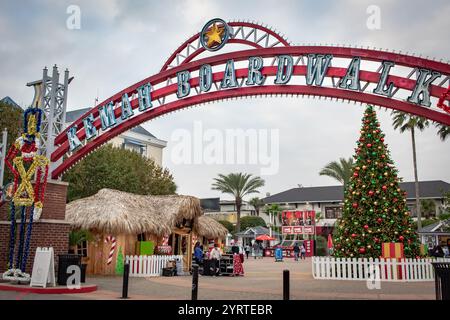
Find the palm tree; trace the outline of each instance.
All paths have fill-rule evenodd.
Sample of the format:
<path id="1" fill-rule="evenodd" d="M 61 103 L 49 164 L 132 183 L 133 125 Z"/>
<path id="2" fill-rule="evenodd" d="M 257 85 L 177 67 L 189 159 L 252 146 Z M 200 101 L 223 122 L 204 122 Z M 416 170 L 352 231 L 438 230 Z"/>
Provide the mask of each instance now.
<path id="1" fill-rule="evenodd" d="M 339 161 L 333 161 L 327 164 L 319 173 L 319 175 L 324 176 L 328 176 L 335 179 L 341 183 L 345 186 L 349 181 L 352 174 L 353 159 L 351 157 L 347 159 L 343 158 L 340 158 Z"/>
<path id="2" fill-rule="evenodd" d="M 416 148 L 415 139 L 415 129 L 422 131 L 429 126 L 429 121 L 423 117 L 413 116 L 409 114 L 399 111 L 394 110 L 391 114 L 393 117 L 393 123 L 394 129 L 399 129 L 401 133 L 409 130 L 411 132 L 411 136 L 413 156 L 413 160 L 415 183 L 415 189 L 416 207 L 418 223 L 418 230 L 421 230 L 422 226 L 421 219 L 420 203 L 419 190 L 419 186 L 417 170 Z"/>
<path id="3" fill-rule="evenodd" d="M 271 218 L 271 213 L 273 216 L 273 225 L 271 220 L 270 222 L 272 224 L 270 225 L 270 229 L 278 229 L 274 227 L 276 224 L 276 217 L 278 217 L 278 220 L 281 224 L 281 217 L 280 213 L 282 212 L 282 208 L 277 204 L 272 204 L 270 205 L 266 205 L 264 210 Z M 277 230 L 277 231 L 278 232 L 280 230 Z"/>
<path id="4" fill-rule="evenodd" d="M 450 126 L 446 126 L 442 124 L 437 124 L 436 127 L 437 128 L 439 129 L 437 133 L 442 141 L 445 141 L 448 136 L 450 136 Z"/>
<path id="5" fill-rule="evenodd" d="M 427 220 L 428 218 L 429 220 L 430 216 L 435 216 L 436 214 L 436 206 L 434 201 L 430 199 L 422 199 L 420 202 L 421 207 L 424 215 Z"/>
<path id="6" fill-rule="evenodd" d="M 259 216 L 260 210 L 260 208 L 264 206 L 264 201 L 258 197 L 253 197 L 255 198 L 250 199 L 249 204 L 253 206 L 255 209 L 257 216 Z"/>
<path id="7" fill-rule="evenodd" d="M 258 188 L 264 186 L 265 182 L 264 180 L 257 176 L 254 177 L 250 174 L 240 173 L 231 173 L 227 175 L 221 174 L 218 175 L 218 178 L 214 178 L 215 181 L 212 186 L 212 190 L 218 190 L 226 194 L 231 194 L 235 198 L 235 202 L 237 214 L 236 233 L 240 233 L 240 220 L 241 208 L 244 195 L 245 196 L 252 193 L 259 193 Z"/>

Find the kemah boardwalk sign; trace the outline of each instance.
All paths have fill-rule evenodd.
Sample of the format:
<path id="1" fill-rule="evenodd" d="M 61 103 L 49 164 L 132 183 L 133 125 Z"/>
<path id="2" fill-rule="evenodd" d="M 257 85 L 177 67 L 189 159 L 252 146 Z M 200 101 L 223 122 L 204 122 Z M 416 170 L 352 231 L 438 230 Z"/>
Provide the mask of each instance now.
<path id="1" fill-rule="evenodd" d="M 220 19 L 213 19 L 206 24 L 201 31 L 188 39 L 170 56 L 159 72 L 128 87 L 110 97 L 84 114 L 55 138 L 51 161 L 58 164 L 52 172 L 52 178 L 57 178 L 88 154 L 112 138 L 142 123 L 166 114 L 191 106 L 240 97 L 263 96 L 308 96 L 370 104 L 410 113 L 450 126 L 450 115 L 444 107 L 448 105 L 449 94 L 450 64 L 406 54 L 361 48 L 321 45 L 292 45 L 287 39 L 266 26 L 251 22 L 226 22 Z M 224 48 L 231 52 L 219 53 Z M 242 46 L 249 47 L 242 50 Z"/>

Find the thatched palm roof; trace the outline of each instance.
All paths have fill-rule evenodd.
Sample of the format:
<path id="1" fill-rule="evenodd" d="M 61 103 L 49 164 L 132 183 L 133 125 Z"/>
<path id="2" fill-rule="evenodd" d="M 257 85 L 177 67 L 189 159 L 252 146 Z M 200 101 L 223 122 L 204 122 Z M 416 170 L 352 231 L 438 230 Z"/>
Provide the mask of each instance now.
<path id="1" fill-rule="evenodd" d="M 115 235 L 122 234 L 130 234 L 151 233 L 160 236 L 170 234 L 175 226 L 184 219 L 194 219 L 202 214 L 199 200 L 195 197 L 178 195 L 164 195 L 160 196 L 144 195 L 138 195 L 110 189 L 101 189 L 98 193 L 92 196 L 70 202 L 66 207 L 66 220 L 72 224 L 72 228 L 77 229 L 84 229 L 102 233 Z"/>
<path id="2" fill-rule="evenodd" d="M 205 216 L 201 216 L 196 219 L 194 226 L 194 231 L 198 236 L 202 236 L 208 238 L 206 239 L 224 238 L 228 235 L 228 230 L 220 223 L 212 218 Z"/>

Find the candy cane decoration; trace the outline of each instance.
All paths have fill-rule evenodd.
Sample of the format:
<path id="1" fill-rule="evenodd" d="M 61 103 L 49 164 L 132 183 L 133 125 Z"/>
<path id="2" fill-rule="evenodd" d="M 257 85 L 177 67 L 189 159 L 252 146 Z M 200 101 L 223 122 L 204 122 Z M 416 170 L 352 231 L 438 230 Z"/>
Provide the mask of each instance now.
<path id="1" fill-rule="evenodd" d="M 116 239 L 115 237 L 110 235 L 111 236 L 107 236 L 105 240 L 105 243 L 111 242 L 111 246 L 109 256 L 107 261 L 107 265 L 110 265 L 112 261 L 115 250 L 116 244 Z"/>

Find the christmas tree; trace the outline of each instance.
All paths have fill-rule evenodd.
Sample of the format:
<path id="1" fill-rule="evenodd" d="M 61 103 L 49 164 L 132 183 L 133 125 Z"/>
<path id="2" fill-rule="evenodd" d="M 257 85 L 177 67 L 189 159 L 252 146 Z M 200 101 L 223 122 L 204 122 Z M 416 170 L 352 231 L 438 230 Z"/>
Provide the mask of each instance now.
<path id="1" fill-rule="evenodd" d="M 337 222 L 337 230 L 334 240 L 335 249 L 334 256 L 339 257 L 369 257 L 378 258 L 382 255 L 381 243 L 392 242 L 403 243 L 405 257 L 414 258 L 420 256 L 420 245 L 410 213 L 406 205 L 406 193 L 399 188 L 399 179 L 392 161 L 375 113 L 372 106 L 368 106 L 363 117 L 360 139 L 357 143 L 356 153 L 354 156 L 355 162 L 352 168 L 353 174 L 345 188 L 344 195 L 345 199 L 342 218 Z"/>
<path id="2" fill-rule="evenodd" d="M 117 257 L 116 265 L 115 269 L 116 275 L 123 275 L 124 269 L 124 259 L 121 246 L 120 248 L 119 246 L 119 251 Z"/>

